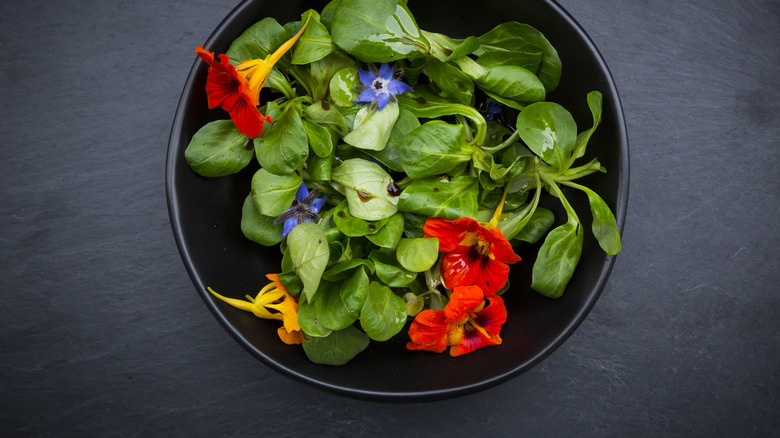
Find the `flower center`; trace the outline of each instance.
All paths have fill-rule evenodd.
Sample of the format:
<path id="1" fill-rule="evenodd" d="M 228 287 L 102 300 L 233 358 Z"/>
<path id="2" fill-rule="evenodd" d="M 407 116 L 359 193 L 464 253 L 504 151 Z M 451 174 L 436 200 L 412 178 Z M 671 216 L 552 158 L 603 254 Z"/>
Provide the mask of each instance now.
<path id="1" fill-rule="evenodd" d="M 468 233 L 462 240 L 460 244 L 463 245 L 470 246 L 472 252 L 480 257 L 485 258 L 489 258 L 493 259 L 492 248 L 493 244 L 489 241 L 481 238 L 474 233 Z"/>
<path id="2" fill-rule="evenodd" d="M 381 94 L 385 92 L 386 87 L 386 83 L 385 79 L 381 78 L 378 78 L 374 80 L 372 85 L 376 94 Z"/>

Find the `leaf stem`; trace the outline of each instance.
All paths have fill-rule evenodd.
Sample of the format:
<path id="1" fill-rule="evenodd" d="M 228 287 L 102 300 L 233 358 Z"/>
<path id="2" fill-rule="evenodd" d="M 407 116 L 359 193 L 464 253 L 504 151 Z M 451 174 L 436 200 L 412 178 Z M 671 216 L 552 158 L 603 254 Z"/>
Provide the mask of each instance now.
<path id="1" fill-rule="evenodd" d="M 489 147 L 481 147 L 482 150 L 487 153 L 492 154 L 501 150 L 515 143 L 519 138 L 519 133 L 516 131 L 514 131 L 509 138 L 500 144 L 495 146 Z"/>
<path id="2" fill-rule="evenodd" d="M 566 210 L 569 217 L 569 220 L 574 219 L 575 222 L 579 224 L 580 221 L 574 209 L 569 203 L 560 188 L 556 183 L 555 179 L 543 173 L 540 175 L 544 182 L 552 188 L 563 205 Z M 565 181 L 560 181 L 565 184 Z"/>
<path id="3" fill-rule="evenodd" d="M 502 227 L 502 233 L 509 241 L 523 229 L 537 208 L 540 198 L 542 187 L 540 174 L 537 170 L 534 174 L 535 184 L 536 188 L 532 202 L 521 212 Z M 540 160 L 537 157 L 536 160 L 537 168 Z M 513 226 L 516 222 L 517 226 Z"/>

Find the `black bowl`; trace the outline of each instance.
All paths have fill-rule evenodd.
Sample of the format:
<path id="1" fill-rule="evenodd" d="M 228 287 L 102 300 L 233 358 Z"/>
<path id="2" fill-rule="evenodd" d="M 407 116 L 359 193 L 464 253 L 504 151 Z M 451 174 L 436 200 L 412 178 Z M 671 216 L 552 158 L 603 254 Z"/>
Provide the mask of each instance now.
<path id="1" fill-rule="evenodd" d="M 580 263 L 562 298 L 552 300 L 530 290 L 530 271 L 538 246 L 527 246 L 517 251 L 524 260 L 512 267 L 510 278 L 511 288 L 504 296 L 509 315 L 501 333 L 504 343 L 457 358 L 444 354 L 406 350 L 406 330 L 387 342 L 371 342 L 368 348 L 342 368 L 311 364 L 300 347 L 282 344 L 276 333 L 279 322 L 258 319 L 248 312 L 236 310 L 210 296 L 205 286 L 235 297 L 256 293 L 266 283 L 265 274 L 279 272 L 281 255 L 277 249 L 262 247 L 246 239 L 240 231 L 241 208 L 256 166 L 229 177 L 205 179 L 195 174 L 184 160 L 184 151 L 194 133 L 208 121 L 229 118 L 223 110 L 208 110 L 204 89 L 208 66 L 197 58 L 186 81 L 173 124 L 167 159 L 167 196 L 173 232 L 185 265 L 201 298 L 219 322 L 243 347 L 267 365 L 284 374 L 334 392 L 358 398 L 386 401 L 420 401 L 463 395 L 501 383 L 533 367 L 563 343 L 582 322 L 601 294 L 615 260 L 602 251 L 590 232 L 587 199 L 580 193 L 566 194 L 583 219 L 586 235 Z M 591 126 L 591 116 L 586 103 L 586 94 L 593 89 L 603 92 L 603 121 L 589 142 L 587 159 L 597 156 L 609 172 L 586 177 L 581 183 L 594 189 L 611 206 L 622 231 L 628 201 L 629 159 L 626 127 L 618 94 L 607 66 L 589 36 L 561 6 L 551 0 L 488 1 L 475 8 L 472 1 L 428 0 L 410 5 L 421 28 L 458 37 L 482 34 L 501 22 L 513 20 L 529 24 L 541 31 L 558 51 L 564 67 L 559 87 L 547 97 L 571 111 L 581 131 Z M 242 2 L 224 19 L 205 44 L 207 49 L 223 54 L 235 38 L 258 20 L 271 15 L 281 23 L 297 20 L 306 8 L 321 9 L 325 1 L 299 1 L 273 2 L 250 0 Z M 566 217 L 555 202 L 547 202 L 560 220 Z M 192 41 L 192 50 L 202 42 Z"/>

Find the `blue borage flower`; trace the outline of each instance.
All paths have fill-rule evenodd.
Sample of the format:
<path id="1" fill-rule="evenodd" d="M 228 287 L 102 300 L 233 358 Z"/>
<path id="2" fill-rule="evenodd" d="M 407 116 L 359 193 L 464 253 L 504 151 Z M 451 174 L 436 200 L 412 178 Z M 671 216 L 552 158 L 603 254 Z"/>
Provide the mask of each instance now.
<path id="1" fill-rule="evenodd" d="M 486 102 L 486 112 L 485 119 L 489 121 L 493 120 L 497 121 L 501 119 L 502 110 L 503 112 L 502 106 L 499 102 L 492 98 L 488 98 Z"/>
<path id="2" fill-rule="evenodd" d="M 359 77 L 362 85 L 355 87 L 355 91 L 360 93 L 359 98 L 353 102 L 358 103 L 371 103 L 371 109 L 377 109 L 381 110 L 390 102 L 396 103 L 395 95 L 401 94 L 407 91 L 414 91 L 411 87 L 399 80 L 402 75 L 402 70 L 394 71 L 394 68 L 387 63 L 383 63 L 380 67 L 378 72 L 373 64 L 369 64 L 369 71 L 358 69 Z"/>
<path id="3" fill-rule="evenodd" d="M 297 190 L 292 206 L 284 213 L 275 219 L 275 223 L 280 223 L 284 222 L 283 229 L 283 236 L 285 236 L 297 225 L 304 221 L 315 222 L 320 219 L 318 215 L 327 197 L 317 198 L 319 190 L 315 189 L 310 192 L 303 181 Z"/>

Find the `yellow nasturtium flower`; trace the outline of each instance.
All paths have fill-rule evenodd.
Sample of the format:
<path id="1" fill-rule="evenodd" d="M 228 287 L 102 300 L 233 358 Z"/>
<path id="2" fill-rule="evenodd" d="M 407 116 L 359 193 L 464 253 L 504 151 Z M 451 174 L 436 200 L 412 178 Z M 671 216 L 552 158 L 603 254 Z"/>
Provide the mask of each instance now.
<path id="1" fill-rule="evenodd" d="M 281 340 L 287 344 L 299 344 L 303 342 L 303 333 L 297 321 L 298 313 L 296 300 L 289 294 L 276 274 L 268 274 L 266 277 L 273 282 L 267 285 L 253 298 L 247 294 L 247 301 L 225 297 L 217 293 L 209 287 L 208 289 L 214 296 L 236 308 L 253 313 L 258 318 L 280 320 L 283 324 L 278 330 L 278 334 Z"/>

